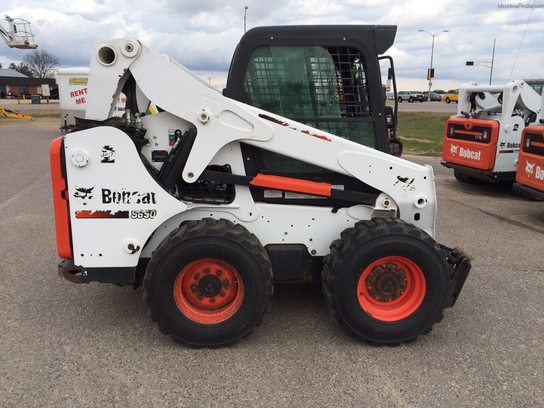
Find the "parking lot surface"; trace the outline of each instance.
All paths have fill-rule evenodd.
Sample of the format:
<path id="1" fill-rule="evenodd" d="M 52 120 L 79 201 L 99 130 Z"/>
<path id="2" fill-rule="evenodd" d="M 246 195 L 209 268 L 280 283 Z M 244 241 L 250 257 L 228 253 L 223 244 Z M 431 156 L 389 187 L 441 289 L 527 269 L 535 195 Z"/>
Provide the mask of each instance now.
<path id="1" fill-rule="evenodd" d="M 451 171 L 441 166 L 439 158 L 411 157 L 407 159 L 434 166 L 438 199 L 437 240 L 448 246 L 460 246 L 474 257 L 473 268 L 458 301 L 428 335 L 398 347 L 373 347 L 356 341 L 339 326 L 327 308 L 319 285 L 276 286 L 271 310 L 251 336 L 228 348 L 196 349 L 181 346 L 159 332 L 144 310 L 142 290 L 103 284 L 76 285 L 59 280 L 48 159 L 49 143 L 60 134 L 58 119 L 0 120 L 0 168 L 1 172 L 0 217 L 0 407 L 195 407 L 199 406 L 296 407 L 538 407 L 544 403 L 544 339 L 544 256 L 543 252 L 544 204 L 515 197 L 506 186 L 461 184 L 455 180 Z"/>

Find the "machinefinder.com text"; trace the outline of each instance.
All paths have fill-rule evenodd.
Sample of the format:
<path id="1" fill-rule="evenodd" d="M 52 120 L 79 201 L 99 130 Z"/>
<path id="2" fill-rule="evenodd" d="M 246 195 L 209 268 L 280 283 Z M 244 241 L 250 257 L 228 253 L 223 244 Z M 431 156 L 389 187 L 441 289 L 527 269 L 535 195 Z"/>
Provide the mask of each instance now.
<path id="1" fill-rule="evenodd" d="M 523 3 L 519 2 L 521 3 L 498 3 L 497 8 L 502 8 L 511 9 L 515 8 L 516 9 L 525 9 L 540 8 L 544 8 L 544 4 L 533 4 Z"/>

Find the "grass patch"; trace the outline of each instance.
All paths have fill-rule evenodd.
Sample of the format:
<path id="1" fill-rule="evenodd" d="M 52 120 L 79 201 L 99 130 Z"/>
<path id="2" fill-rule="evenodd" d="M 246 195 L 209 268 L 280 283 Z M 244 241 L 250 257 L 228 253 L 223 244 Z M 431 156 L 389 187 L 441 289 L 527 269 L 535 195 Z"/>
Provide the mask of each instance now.
<path id="1" fill-rule="evenodd" d="M 448 113 L 418 112 L 398 112 L 398 122 L 397 133 L 404 145 L 404 153 L 420 155 L 439 156 L 442 154 L 443 142 L 446 120 L 452 116 Z M 38 112 L 29 113 L 34 119 L 45 118 L 51 118 L 60 119 L 60 114 L 49 112 L 40 113 Z M 0 114 L 0 122 L 14 121 Z"/>
<path id="2" fill-rule="evenodd" d="M 443 141 L 446 121 L 453 114 L 445 113 L 419 112 L 399 112 L 398 117 L 397 134 L 404 144 L 404 153 L 423 155 L 438 156 L 442 155 Z"/>
<path id="3" fill-rule="evenodd" d="M 38 114 L 32 114 L 30 115 L 34 118 L 50 118 L 59 119 L 60 122 L 60 114 L 58 113 L 40 113 Z"/>

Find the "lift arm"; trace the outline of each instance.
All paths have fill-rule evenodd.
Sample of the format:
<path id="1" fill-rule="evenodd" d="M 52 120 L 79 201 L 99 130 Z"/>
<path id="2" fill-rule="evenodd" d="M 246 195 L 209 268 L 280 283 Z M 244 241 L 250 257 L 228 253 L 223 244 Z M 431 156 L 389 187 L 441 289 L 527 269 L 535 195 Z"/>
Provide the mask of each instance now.
<path id="1" fill-rule="evenodd" d="M 459 92 L 458 116 L 462 116 L 466 112 L 471 112 L 475 108 L 478 110 L 492 107 L 502 105 L 502 114 L 506 117 L 512 115 L 517 107 L 533 112 L 536 116 L 535 121 L 541 120 L 542 114 L 540 103 L 540 97 L 537 92 L 522 80 L 516 80 L 503 85 L 479 85 L 475 83 L 468 83 L 461 86 Z M 470 95 L 473 95 L 474 106 L 472 106 Z"/>
<path id="2" fill-rule="evenodd" d="M 106 41 L 98 45 L 92 58 L 88 88 L 86 119 L 104 120 L 112 116 L 115 103 L 130 75 L 137 86 L 138 112 L 142 112 L 152 102 L 164 110 L 191 123 L 196 129 L 198 135 L 188 155 L 181 177 L 188 183 L 195 182 L 220 149 L 229 143 L 237 141 L 260 146 L 268 150 L 356 178 L 384 193 L 375 206 L 386 209 L 394 203 L 405 221 L 410 222 L 434 236 L 436 201 L 432 168 L 428 166 L 421 166 L 280 116 L 225 97 L 178 63 L 153 51 L 133 38 Z"/>

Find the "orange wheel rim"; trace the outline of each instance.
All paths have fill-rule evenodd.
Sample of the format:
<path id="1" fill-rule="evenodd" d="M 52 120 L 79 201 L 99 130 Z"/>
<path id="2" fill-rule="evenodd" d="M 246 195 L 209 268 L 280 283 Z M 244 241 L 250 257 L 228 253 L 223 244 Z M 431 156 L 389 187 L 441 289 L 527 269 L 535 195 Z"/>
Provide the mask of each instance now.
<path id="1" fill-rule="evenodd" d="M 426 280 L 421 268 L 414 262 L 407 258 L 400 256 L 388 256 L 379 259 L 370 264 L 363 272 L 358 280 L 357 293 L 359 303 L 363 310 L 377 320 L 388 322 L 395 322 L 411 316 L 420 306 L 424 299 L 426 291 Z"/>
<path id="2" fill-rule="evenodd" d="M 215 324 L 223 322 L 233 316 L 238 310 L 243 300 L 244 294 L 244 286 L 239 274 L 229 263 L 213 258 L 204 258 L 190 263 L 181 270 L 174 283 L 174 299 L 179 310 L 188 318 L 195 322 L 203 324 Z"/>

